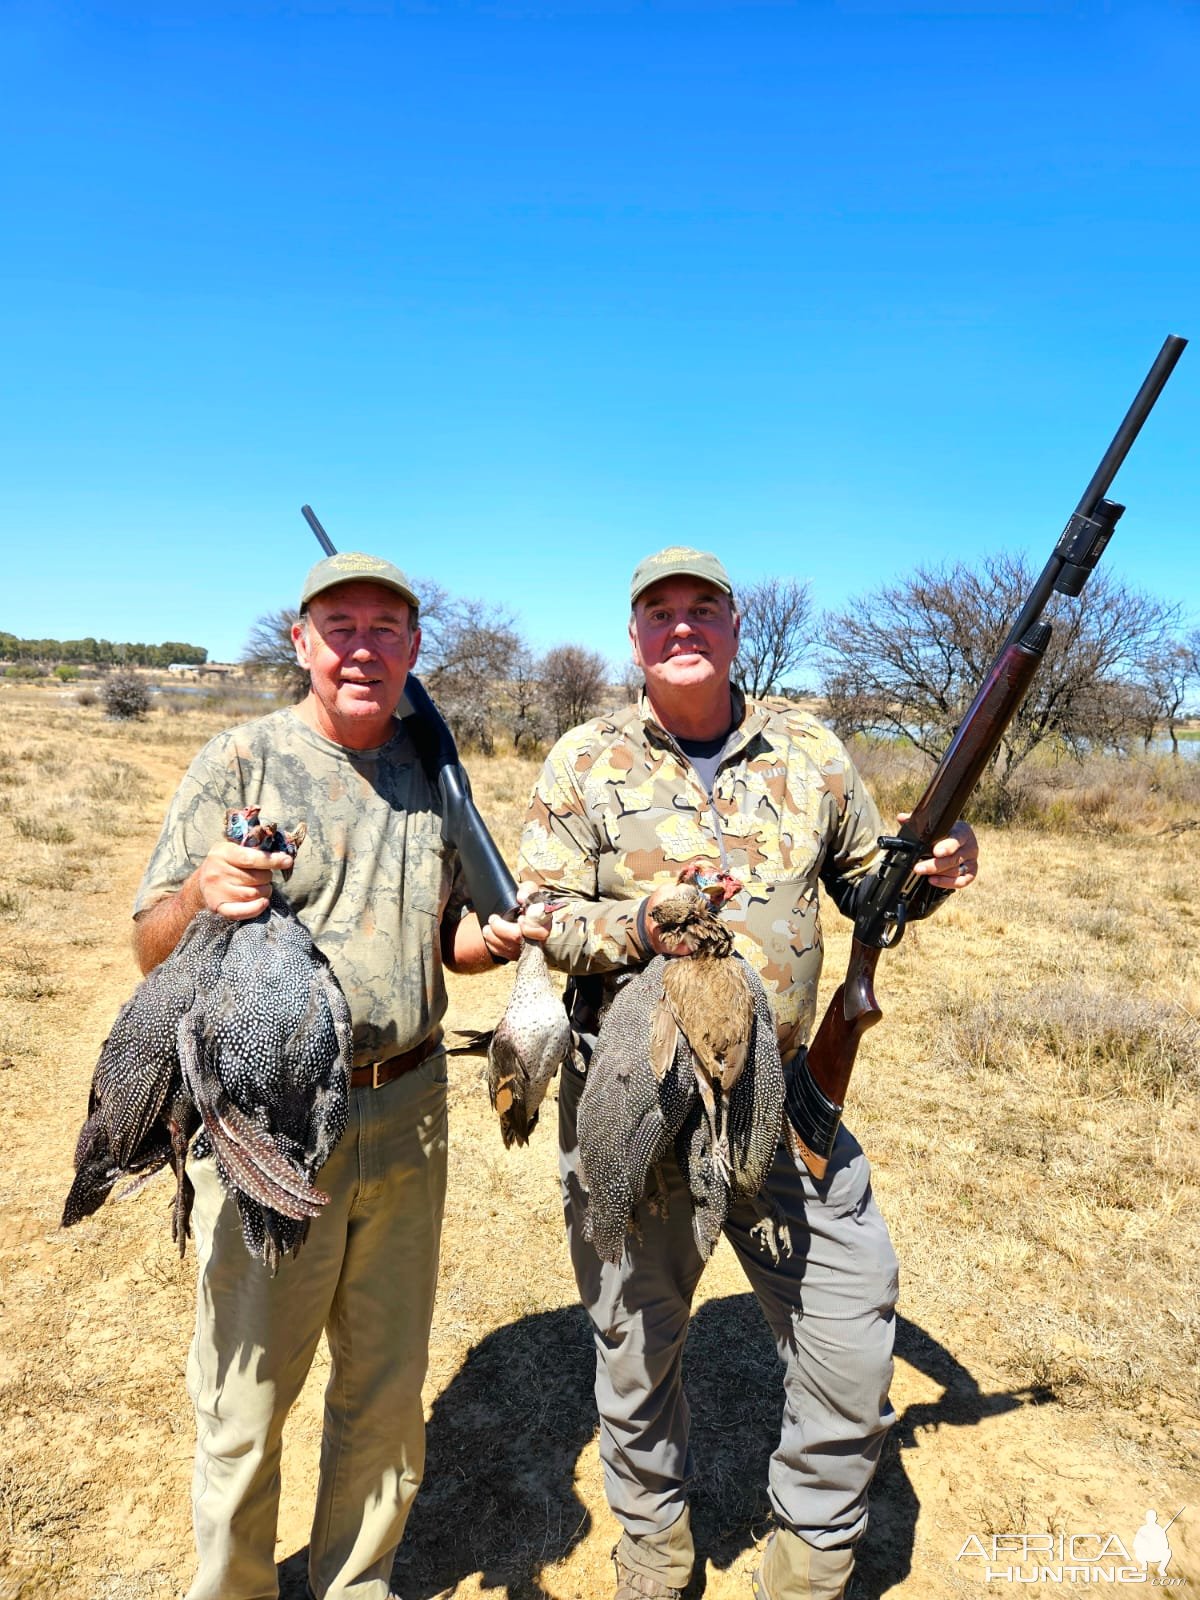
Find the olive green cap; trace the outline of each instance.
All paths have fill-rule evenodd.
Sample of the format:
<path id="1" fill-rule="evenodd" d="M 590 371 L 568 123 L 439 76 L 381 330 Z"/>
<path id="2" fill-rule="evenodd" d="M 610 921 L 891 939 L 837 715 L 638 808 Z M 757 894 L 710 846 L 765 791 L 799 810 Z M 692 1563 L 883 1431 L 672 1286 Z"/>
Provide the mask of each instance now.
<path id="1" fill-rule="evenodd" d="M 384 559 L 359 552 L 339 552 L 320 561 L 309 570 L 300 598 L 301 611 L 318 595 L 338 585 L 354 581 L 368 581 L 394 590 L 411 606 L 419 609 L 419 601 L 406 576 L 399 568 Z"/>
<path id="2" fill-rule="evenodd" d="M 687 547 L 670 546 L 644 559 L 634 571 L 631 584 L 631 605 L 635 604 L 640 595 L 655 582 L 674 576 L 690 576 L 709 581 L 715 586 L 732 597 L 732 585 L 724 566 L 714 554 Z"/>

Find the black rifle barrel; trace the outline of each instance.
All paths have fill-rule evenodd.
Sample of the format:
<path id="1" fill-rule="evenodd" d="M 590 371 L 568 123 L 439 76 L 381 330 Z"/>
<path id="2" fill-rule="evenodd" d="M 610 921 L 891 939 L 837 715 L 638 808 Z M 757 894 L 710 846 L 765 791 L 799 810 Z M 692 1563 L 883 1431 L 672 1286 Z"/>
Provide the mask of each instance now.
<path id="1" fill-rule="evenodd" d="M 925 790 L 895 838 L 880 838 L 882 859 L 864 903 L 857 911 L 848 975 L 832 1000 L 806 1054 L 802 1051 L 787 1082 L 786 1116 L 799 1144 L 799 1156 L 816 1179 L 825 1178 L 861 1036 L 882 1017 L 871 985 L 878 953 L 902 938 L 913 892 L 921 892 L 913 865 L 952 825 L 1020 705 L 1050 640 L 1050 625 L 1039 621 L 1053 591 L 1078 596 L 1107 543 L 1123 508 L 1103 498 L 1187 343 L 1173 334 L 1167 339 L 1078 505 L 1045 568 Z"/>
<path id="2" fill-rule="evenodd" d="M 327 556 L 333 556 L 338 552 L 310 506 L 306 504 L 301 507 L 301 512 Z"/>
<path id="3" fill-rule="evenodd" d="M 1166 340 L 1049 559 L 908 821 L 901 824 L 896 838 L 887 840 L 874 887 L 856 917 L 855 937 L 864 944 L 883 948 L 903 936 L 905 901 L 921 881 L 911 870 L 919 856 L 954 823 L 994 754 L 1004 732 L 1018 708 L 1049 641 L 1050 628 L 1040 620 L 1054 590 L 1078 596 L 1107 543 L 1124 508 L 1102 499 L 1160 394 L 1188 340 L 1172 334 Z"/>
<path id="4" fill-rule="evenodd" d="M 1130 407 L 1084 492 L 1059 542 L 1033 588 L 1005 643 L 1006 648 L 1022 639 L 1044 610 L 1067 562 L 1067 549 L 1074 533 L 1094 515 L 1172 372 L 1188 341 L 1181 336 L 1168 335 Z M 1098 532 L 1098 549 L 1091 550 L 1092 564 L 1098 558 L 1108 538 Z"/>
<path id="5" fill-rule="evenodd" d="M 479 920 L 484 925 L 493 912 L 509 920 L 517 915 L 518 893 L 516 884 L 471 797 L 465 770 L 461 766 L 452 733 L 418 678 L 409 673 L 405 692 L 415 717 L 423 725 L 427 736 L 416 740 L 423 765 L 443 798 L 443 837 L 457 848 Z M 336 548 L 310 506 L 306 504 L 300 510 L 327 556 L 336 555 Z"/>
<path id="6" fill-rule="evenodd" d="M 1168 334 L 1146 378 L 1076 508 L 1076 515 L 1090 516 L 1100 498 L 1106 493 L 1188 342 L 1186 338 Z"/>

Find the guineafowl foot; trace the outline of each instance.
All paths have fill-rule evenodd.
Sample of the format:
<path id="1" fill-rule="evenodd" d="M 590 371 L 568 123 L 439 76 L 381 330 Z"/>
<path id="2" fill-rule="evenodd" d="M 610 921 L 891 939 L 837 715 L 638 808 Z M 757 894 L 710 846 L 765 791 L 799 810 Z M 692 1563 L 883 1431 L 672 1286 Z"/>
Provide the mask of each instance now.
<path id="1" fill-rule="evenodd" d="M 732 1189 L 732 1173 L 728 1142 L 727 1137 L 723 1135 L 714 1142 L 712 1153 L 713 1166 L 718 1177 L 727 1189 Z"/>
<path id="2" fill-rule="evenodd" d="M 655 1166 L 651 1178 L 651 1190 L 645 1202 L 649 1211 L 654 1217 L 665 1220 L 669 1215 L 669 1197 L 660 1166 Z"/>
<path id="3" fill-rule="evenodd" d="M 172 1237 L 178 1248 L 181 1258 L 185 1255 L 187 1238 L 190 1234 L 190 1219 L 194 1198 L 194 1190 L 191 1180 L 185 1173 L 180 1173 L 176 1195 L 172 1205 Z"/>
<path id="4" fill-rule="evenodd" d="M 761 1219 L 749 1229 L 757 1244 L 770 1258 L 773 1264 L 778 1265 L 781 1260 L 791 1256 L 793 1249 L 790 1226 L 781 1208 L 774 1202 L 759 1194 L 752 1202 Z"/>

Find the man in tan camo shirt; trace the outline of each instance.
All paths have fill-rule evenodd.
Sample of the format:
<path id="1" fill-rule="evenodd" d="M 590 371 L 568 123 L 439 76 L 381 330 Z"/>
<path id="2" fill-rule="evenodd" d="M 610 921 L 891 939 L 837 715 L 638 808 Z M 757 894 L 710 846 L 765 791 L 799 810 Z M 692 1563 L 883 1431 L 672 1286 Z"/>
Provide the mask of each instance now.
<path id="1" fill-rule="evenodd" d="M 632 579 L 630 637 L 646 686 L 639 704 L 574 729 L 555 744 L 536 787 L 522 840 L 520 873 L 569 902 L 553 919 L 547 958 L 573 976 L 567 992 L 581 1052 L 560 1085 L 560 1161 L 569 1243 L 581 1296 L 594 1324 L 601 1453 L 609 1502 L 625 1532 L 615 1550 L 617 1600 L 679 1600 L 695 1562 L 686 1496 L 691 1467 L 681 1369 L 691 1303 L 703 1267 L 693 1239 L 686 1187 L 673 1157 L 664 1163 L 666 1215 L 639 1212 L 640 1237 L 629 1236 L 619 1266 L 601 1262 L 583 1234 L 585 1198 L 578 1169 L 576 1118 L 586 1065 L 605 1003 L 621 973 L 664 949 L 648 912 L 690 862 L 728 869 L 745 888 L 722 912 L 739 952 L 756 967 L 772 1000 L 784 1062 L 793 1059 L 811 1030 L 822 957 L 818 883 L 848 915 L 873 868 L 882 821 L 840 741 L 806 713 L 747 701 L 730 681 L 740 621 L 726 570 L 712 554 L 675 546 L 641 562 Z M 725 1231 L 764 1309 L 786 1369 L 782 1433 L 768 1476 L 778 1526 L 753 1581 L 759 1600 L 837 1600 L 845 1591 L 867 1515 L 867 1490 L 894 1415 L 888 1401 L 897 1281 L 897 1260 L 872 1194 L 867 1158 L 843 1126 L 825 1179 L 817 1183 L 780 1147 L 765 1188 L 789 1221 L 795 1253 L 774 1264 L 751 1234 L 760 1214 L 746 1202 L 731 1204 Z M 961 822 L 917 869 L 937 892 L 966 887 L 975 877 L 978 845 Z"/>
<path id="2" fill-rule="evenodd" d="M 222 838 L 226 808 L 253 805 L 282 827 L 308 826 L 293 874 L 277 884 L 332 965 L 352 1010 L 354 1057 L 348 1127 L 316 1180 L 330 1197 L 297 1256 L 284 1259 L 274 1277 L 244 1249 L 236 1207 L 222 1187 L 212 1158 L 189 1160 L 198 1269 L 197 1318 L 186 1375 L 198 1418 L 193 1504 L 199 1562 L 187 1600 L 261 1600 L 278 1594 L 275 1554 L 282 1428 L 325 1331 L 331 1354 L 316 1506 L 309 1548 L 310 1594 L 317 1600 L 387 1600 L 392 1563 L 424 1466 L 422 1402 L 446 1182 L 446 1063 L 440 1025 L 447 1005 L 442 967 L 473 973 L 520 954 L 524 926 L 492 918 L 484 929 L 470 908 L 459 857 L 442 842 L 439 796 L 397 711 L 420 641 L 416 597 L 402 571 L 380 558 L 345 552 L 317 563 L 306 580 L 292 642 L 312 684 L 303 702 L 217 736 L 196 756 L 178 789 L 137 897 L 135 944 L 144 972 L 166 958 L 201 907 L 239 921 L 265 912 L 274 870 L 289 859 L 243 848 Z"/>

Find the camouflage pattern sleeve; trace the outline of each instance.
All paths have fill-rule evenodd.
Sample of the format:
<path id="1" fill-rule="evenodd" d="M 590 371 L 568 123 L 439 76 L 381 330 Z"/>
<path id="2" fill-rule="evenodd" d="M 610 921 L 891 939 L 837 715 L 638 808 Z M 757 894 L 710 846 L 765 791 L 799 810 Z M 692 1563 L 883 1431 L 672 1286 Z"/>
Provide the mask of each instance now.
<path id="1" fill-rule="evenodd" d="M 841 741 L 832 732 L 816 724 L 815 741 L 819 747 L 814 754 L 827 784 L 838 802 L 837 824 L 828 846 L 825 864 L 828 873 L 849 883 L 857 882 L 874 869 L 879 855 L 878 839 L 884 828 L 878 808 Z"/>
<path id="2" fill-rule="evenodd" d="M 629 897 L 600 897 L 600 855 L 610 848 L 589 811 L 576 777 L 578 729 L 553 747 L 534 788 L 521 841 L 517 876 L 553 890 L 568 905 L 555 915 L 545 953 L 553 966 L 572 973 L 610 971 L 645 958 L 637 940 L 636 917 L 645 892 L 632 884 Z"/>
<path id="3" fill-rule="evenodd" d="M 230 769 L 217 753 L 224 740 L 219 736 L 194 757 L 172 800 L 136 896 L 133 913 L 135 917 L 177 891 L 194 870 L 199 867 L 213 845 L 223 837 L 227 809 L 244 803 L 242 796 L 229 788 Z"/>
<path id="4" fill-rule="evenodd" d="M 730 871 L 743 887 L 722 913 L 739 953 L 754 967 L 771 998 L 784 1059 L 804 1043 L 813 1022 L 823 952 L 818 885 L 824 883 L 840 906 L 874 869 L 883 823 L 843 744 L 811 715 L 787 703 L 748 702 L 734 690 L 734 723 L 710 791 L 644 700 L 570 731 L 553 748 L 533 794 L 520 850 L 519 875 L 551 888 L 569 904 L 554 917 L 548 959 L 569 971 L 608 974 L 646 958 L 637 941 L 637 913 L 647 894 L 672 882 L 692 862 Z"/>

